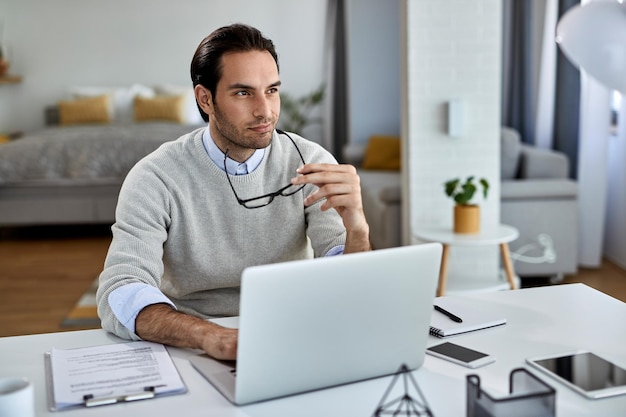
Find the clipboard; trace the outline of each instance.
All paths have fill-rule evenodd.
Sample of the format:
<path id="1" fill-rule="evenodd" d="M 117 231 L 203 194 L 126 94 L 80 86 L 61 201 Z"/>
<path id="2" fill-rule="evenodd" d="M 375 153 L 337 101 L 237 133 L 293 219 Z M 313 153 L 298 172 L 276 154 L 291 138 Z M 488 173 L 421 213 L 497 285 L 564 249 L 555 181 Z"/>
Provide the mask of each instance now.
<path id="1" fill-rule="evenodd" d="M 186 393 L 187 389 L 164 345 L 140 341 L 127 343 L 63 350 L 55 350 L 44 353 L 45 378 L 46 382 L 46 393 L 48 409 L 53 412 L 106 405 L 150 399 L 159 397 Z M 143 349 L 142 353 L 153 353 L 155 348 L 159 356 L 159 365 L 166 368 L 163 373 L 151 379 L 163 378 L 153 384 L 142 384 L 139 377 L 137 384 L 128 384 L 127 388 L 104 393 L 96 388 L 93 392 L 79 393 L 72 401 L 59 401 L 59 395 L 67 386 L 60 386 L 59 382 L 72 383 L 72 377 L 65 375 L 57 375 L 57 380 L 55 381 L 55 372 L 63 373 L 67 370 L 61 367 L 54 369 L 53 362 L 53 352 L 70 353 L 78 358 L 82 355 L 94 355 L 103 352 L 114 355 L 118 352 L 129 352 L 133 353 L 132 349 Z M 58 385 L 55 392 L 55 382 Z"/>

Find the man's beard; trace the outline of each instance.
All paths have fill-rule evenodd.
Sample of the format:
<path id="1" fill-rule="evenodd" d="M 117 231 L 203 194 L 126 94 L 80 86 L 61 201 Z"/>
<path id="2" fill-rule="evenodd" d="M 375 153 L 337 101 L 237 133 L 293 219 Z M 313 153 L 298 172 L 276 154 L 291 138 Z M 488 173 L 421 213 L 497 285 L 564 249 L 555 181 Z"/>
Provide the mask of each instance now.
<path id="1" fill-rule="evenodd" d="M 214 103 L 214 117 L 210 122 L 219 134 L 228 144 L 232 144 L 238 147 L 250 149 L 259 149 L 266 148 L 271 142 L 276 124 L 277 120 L 267 119 L 257 120 L 253 123 L 250 123 L 249 126 L 271 123 L 272 127 L 268 132 L 258 134 L 249 130 L 245 127 L 239 128 L 234 124 L 230 122 L 229 118 L 221 111 L 217 103 Z"/>

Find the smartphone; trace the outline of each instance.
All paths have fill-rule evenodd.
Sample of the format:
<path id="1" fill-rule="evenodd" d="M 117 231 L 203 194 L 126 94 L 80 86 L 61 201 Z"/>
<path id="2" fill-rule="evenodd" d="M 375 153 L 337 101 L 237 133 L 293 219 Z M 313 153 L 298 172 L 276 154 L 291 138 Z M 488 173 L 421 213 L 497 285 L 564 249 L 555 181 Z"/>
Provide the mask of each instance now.
<path id="1" fill-rule="evenodd" d="M 471 368 L 477 368 L 491 363 L 495 361 L 495 357 L 481 352 L 448 342 L 444 343 L 427 348 L 426 353 L 439 358 L 444 359 L 463 366 Z"/>

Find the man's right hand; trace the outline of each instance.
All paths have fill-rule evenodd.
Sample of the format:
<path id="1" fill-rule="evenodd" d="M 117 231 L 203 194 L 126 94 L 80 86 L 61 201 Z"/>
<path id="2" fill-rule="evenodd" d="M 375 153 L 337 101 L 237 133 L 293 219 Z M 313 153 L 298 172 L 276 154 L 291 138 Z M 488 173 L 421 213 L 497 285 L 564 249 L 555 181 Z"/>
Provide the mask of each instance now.
<path id="1" fill-rule="evenodd" d="M 238 330 L 223 327 L 208 321 L 176 311 L 171 306 L 164 304 L 155 304 L 146 307 L 138 314 L 135 325 L 136 334 L 144 340 L 155 342 L 177 347 L 200 349 L 212 357 L 222 360 L 235 360 L 237 355 Z"/>
<path id="2" fill-rule="evenodd" d="M 207 333 L 203 340 L 202 348 L 208 355 L 220 360 L 235 360 L 237 355 L 238 329 L 227 328 L 208 322 L 214 328 Z"/>

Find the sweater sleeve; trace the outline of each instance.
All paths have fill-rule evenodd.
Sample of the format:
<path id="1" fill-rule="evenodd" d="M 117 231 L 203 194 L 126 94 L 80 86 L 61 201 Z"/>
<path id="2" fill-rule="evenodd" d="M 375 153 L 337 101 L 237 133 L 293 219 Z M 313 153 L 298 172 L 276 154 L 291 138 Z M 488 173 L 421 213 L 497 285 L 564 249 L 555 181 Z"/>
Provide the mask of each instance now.
<path id="1" fill-rule="evenodd" d="M 109 294 L 108 300 L 108 304 L 117 320 L 133 335 L 132 339 L 140 339 L 136 334 L 135 325 L 137 316 L 145 307 L 155 304 L 166 304 L 175 309 L 177 309 L 173 302 L 166 297 L 160 290 L 150 285 L 139 283 L 133 283 L 125 285 L 119 286 Z"/>
<path id="2" fill-rule="evenodd" d="M 305 213 L 307 229 L 307 234 L 311 242 L 315 257 L 320 257 L 328 255 L 330 251 L 337 247 L 344 247 L 346 238 L 346 231 L 341 217 L 335 209 L 323 211 L 320 208 L 324 201 L 319 201 L 305 209 Z M 324 163 L 337 164 L 336 160 L 330 153 L 320 146 L 311 142 L 308 142 L 311 152 L 307 157 L 306 161 L 312 163 Z M 311 187 L 305 190 L 307 195 L 313 192 L 315 188 Z"/>
<path id="3" fill-rule="evenodd" d="M 163 262 L 163 245 L 167 237 L 167 230 L 169 223 L 169 201 L 167 188 L 158 173 L 151 169 L 151 164 L 143 160 L 128 173 L 121 189 L 116 210 L 116 221 L 112 228 L 113 238 L 105 261 L 104 268 L 99 278 L 99 287 L 97 293 L 98 312 L 104 329 L 124 338 L 137 340 L 139 338 L 133 333 L 134 325 L 128 327 L 122 324 L 110 306 L 110 295 L 118 288 L 122 286 L 137 283 L 154 287 L 158 293 L 164 269 Z"/>

